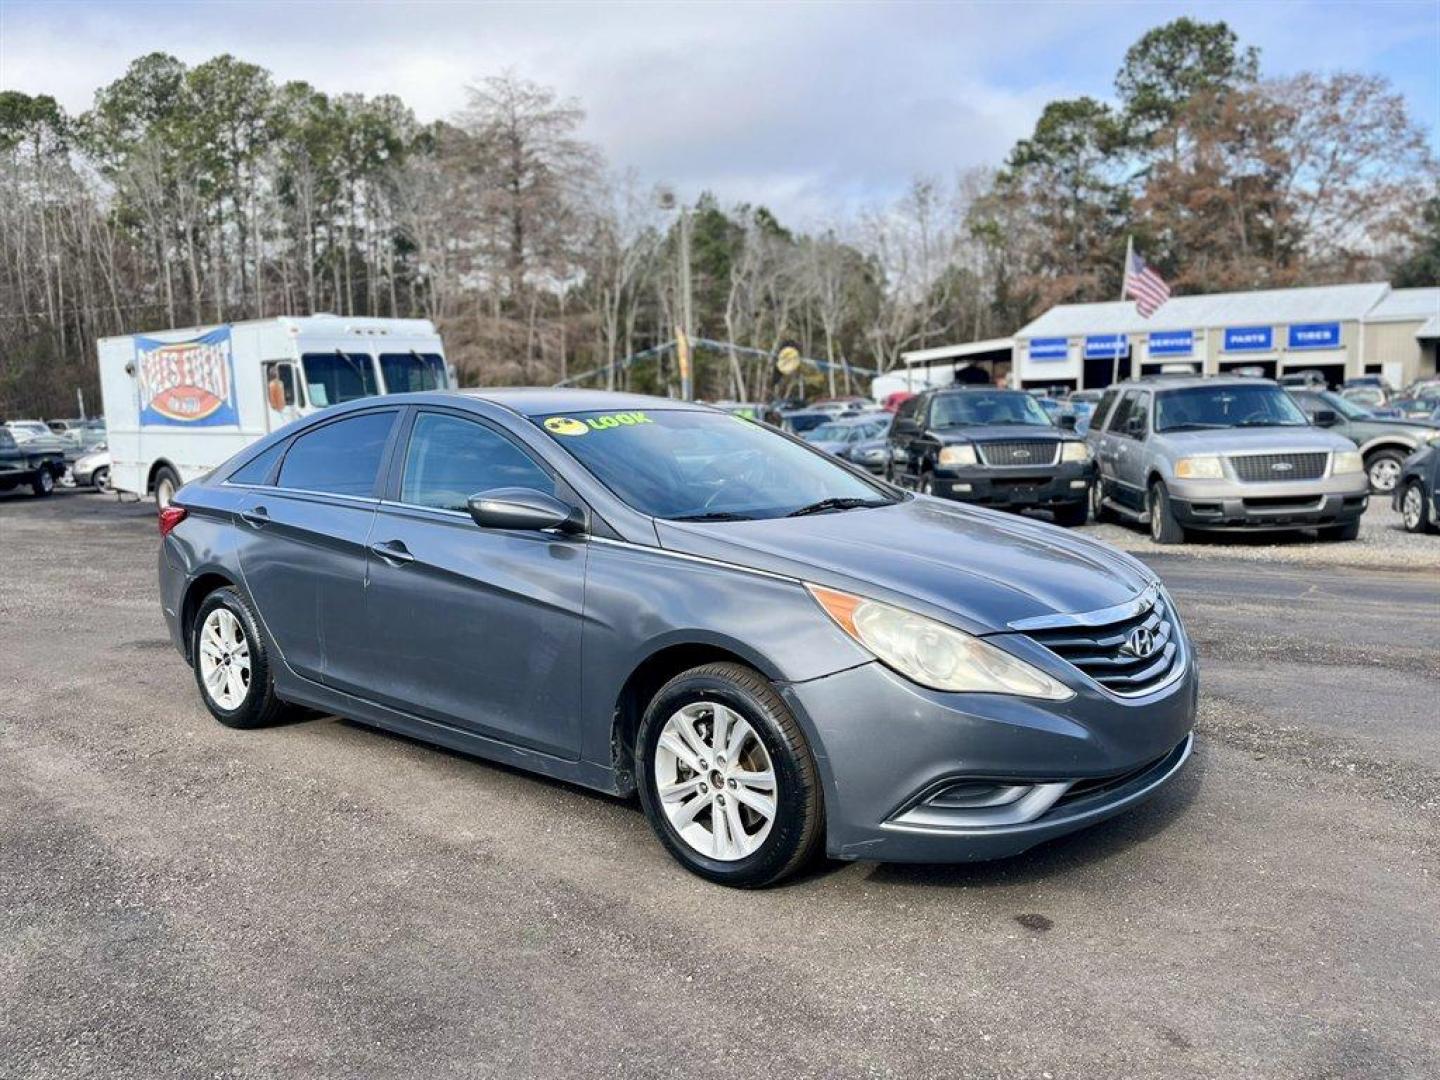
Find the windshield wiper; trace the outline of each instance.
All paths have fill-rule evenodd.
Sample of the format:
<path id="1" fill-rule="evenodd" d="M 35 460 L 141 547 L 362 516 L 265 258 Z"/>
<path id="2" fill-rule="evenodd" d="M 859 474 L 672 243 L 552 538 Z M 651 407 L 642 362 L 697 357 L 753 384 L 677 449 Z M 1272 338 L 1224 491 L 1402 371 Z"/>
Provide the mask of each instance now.
<path id="1" fill-rule="evenodd" d="M 1162 427 L 1156 429 L 1163 433 L 1192 430 L 1209 430 L 1222 429 L 1230 425 L 1223 424 L 1200 422 L 1186 422 Z"/>
<path id="2" fill-rule="evenodd" d="M 724 511 L 715 511 L 681 516 L 669 519 L 674 521 L 689 522 L 737 521 L 756 520 L 750 515 Z"/>
<path id="3" fill-rule="evenodd" d="M 891 499 L 871 499 L 850 497 L 824 499 L 797 509 L 787 514 L 786 517 L 792 517 L 860 508 L 866 508 L 890 505 Z"/>
<path id="4" fill-rule="evenodd" d="M 1244 420 L 1234 426 L 1243 428 L 1247 427 L 1276 426 L 1305 426 L 1298 423 L 1274 420 Z"/>

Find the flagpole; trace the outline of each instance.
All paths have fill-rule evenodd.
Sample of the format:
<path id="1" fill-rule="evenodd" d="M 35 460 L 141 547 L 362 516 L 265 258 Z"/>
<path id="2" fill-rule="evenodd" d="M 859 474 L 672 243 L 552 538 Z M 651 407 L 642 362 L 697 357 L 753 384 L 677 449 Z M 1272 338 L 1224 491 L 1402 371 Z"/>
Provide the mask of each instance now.
<path id="1" fill-rule="evenodd" d="M 1133 246 L 1133 234 L 1127 234 L 1127 244 L 1122 273 L 1120 296 L 1121 303 L 1126 299 L 1126 288 L 1130 268 L 1132 264 Z M 1112 343 L 1112 376 L 1110 384 L 1114 385 L 1118 380 L 1118 346 Z M 1134 373 L 1132 365 L 1132 378 Z"/>

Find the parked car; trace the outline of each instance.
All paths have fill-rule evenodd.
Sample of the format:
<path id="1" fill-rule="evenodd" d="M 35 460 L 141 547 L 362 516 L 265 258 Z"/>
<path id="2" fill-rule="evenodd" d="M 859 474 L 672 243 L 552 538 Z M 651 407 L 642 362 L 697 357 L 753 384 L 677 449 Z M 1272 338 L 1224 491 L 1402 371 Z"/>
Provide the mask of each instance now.
<path id="1" fill-rule="evenodd" d="M 35 443 L 63 450 L 64 442 L 41 420 L 15 420 L 6 422 L 5 426 L 17 443 L 24 444 Z"/>
<path id="2" fill-rule="evenodd" d="M 1137 379 L 1110 388 L 1096 411 L 1087 439 L 1099 463 L 1100 479 L 1094 490 L 1092 509 L 1097 521 L 1117 517 L 1148 524 L 1152 540 L 1163 545 L 1184 542 L 1192 532 L 1316 528 L 1323 539 L 1354 540 L 1369 497 L 1361 453 L 1344 437 L 1312 426 L 1294 399 L 1272 380 L 1220 376 L 1215 378 Z"/>
<path id="3" fill-rule="evenodd" d="M 433 392 L 347 403 L 271 434 L 181 490 L 159 517 L 163 546 L 157 561 L 162 608 L 173 644 L 193 666 L 200 698 L 219 723 L 251 729 L 281 718 L 287 705 L 312 707 L 616 795 L 636 793 L 661 844 L 694 874 L 731 886 L 764 886 L 796 871 L 822 850 L 834 858 L 937 862 L 1002 857 L 1116 814 L 1157 792 L 1179 772 L 1191 751 L 1198 679 L 1191 642 L 1160 580 L 1134 558 L 1077 535 L 898 490 L 863 476 L 790 437 L 692 403 L 576 390 Z"/>
<path id="4" fill-rule="evenodd" d="M 1278 379 L 1279 385 L 1288 389 L 1324 389 L 1328 387 L 1328 381 L 1322 372 L 1312 369 L 1307 369 L 1284 374 Z"/>
<path id="5" fill-rule="evenodd" d="M 1353 386 L 1342 389 L 1338 395 L 1342 398 L 1366 409 L 1372 411 L 1385 407 L 1389 400 L 1386 392 L 1378 387 L 1370 386 Z"/>
<path id="6" fill-rule="evenodd" d="M 834 418 L 832 413 L 810 410 L 781 413 L 782 429 L 792 434 L 803 436 L 808 432 L 821 425 L 831 422 Z"/>
<path id="7" fill-rule="evenodd" d="M 1430 420 L 1440 407 L 1440 386 L 1409 392 L 1403 396 L 1392 399 L 1389 404 L 1398 414 L 1399 418 L 1409 420 Z"/>
<path id="8" fill-rule="evenodd" d="M 1362 387 L 1376 388 L 1388 393 L 1393 392 L 1393 387 L 1382 375 L 1371 374 L 1352 377 L 1345 379 L 1341 386 L 1342 391 L 1348 389 Z"/>
<path id="9" fill-rule="evenodd" d="M 1085 523 L 1094 464 L 1083 440 L 1050 419 L 1036 397 L 1024 391 L 980 388 L 944 389 L 928 391 L 901 405 L 890 430 L 892 481 L 928 494 L 1005 509 L 1051 511 L 1057 524 L 1072 526 Z"/>
<path id="10" fill-rule="evenodd" d="M 0 428 L 0 491 L 9 491 L 21 485 L 29 486 L 36 497 L 44 497 L 52 494 L 56 482 L 64 473 L 66 468 L 63 451 L 37 438 L 23 442 L 18 441 L 8 426 Z"/>
<path id="11" fill-rule="evenodd" d="M 78 487 L 92 487 L 103 492 L 110 490 L 111 457 L 106 443 L 101 443 L 93 449 L 79 456 L 70 467 L 71 480 Z"/>
<path id="12" fill-rule="evenodd" d="M 892 414 L 897 411 L 900 405 L 905 401 L 915 396 L 914 392 L 902 390 L 900 391 L 894 391 L 886 395 L 882 403 L 882 408 L 886 411 Z"/>
<path id="13" fill-rule="evenodd" d="M 1410 454 L 1440 437 L 1440 427 L 1429 421 L 1413 421 L 1377 417 L 1354 402 L 1332 391 L 1300 391 L 1291 394 L 1314 423 L 1346 437 L 1361 450 L 1372 492 L 1386 495 L 1394 490 L 1404 461 Z"/>
<path id="14" fill-rule="evenodd" d="M 882 423 L 864 425 L 869 434 L 858 435 L 849 445 L 844 456 L 853 463 L 866 469 L 875 475 L 883 475 L 891 455 L 889 439 L 890 417 Z"/>
<path id="15" fill-rule="evenodd" d="M 1084 389 L 1071 392 L 1066 399 L 1070 404 L 1087 403 L 1093 408 L 1102 398 L 1104 391 L 1099 389 Z"/>
<path id="16" fill-rule="evenodd" d="M 839 419 L 813 429 L 804 436 L 805 440 L 822 451 L 858 464 L 863 464 L 853 457 L 853 451 L 860 444 L 872 444 L 878 439 L 883 441 L 890 426 L 890 416 L 882 413 L 882 419 L 864 415 L 851 419 Z M 883 468 L 883 456 L 879 462 Z"/>
<path id="17" fill-rule="evenodd" d="M 1406 459 L 1392 494 L 1392 506 L 1401 516 L 1403 524 L 1407 531 L 1414 533 L 1433 531 L 1440 527 L 1440 444 L 1432 444 Z"/>

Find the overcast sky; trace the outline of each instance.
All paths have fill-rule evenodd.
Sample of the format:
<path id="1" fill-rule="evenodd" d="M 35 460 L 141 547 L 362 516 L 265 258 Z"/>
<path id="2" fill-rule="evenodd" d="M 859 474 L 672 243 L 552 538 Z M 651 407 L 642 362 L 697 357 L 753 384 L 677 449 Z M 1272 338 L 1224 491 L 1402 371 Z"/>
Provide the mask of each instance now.
<path id="1" fill-rule="evenodd" d="M 0 0 L 0 88 L 51 94 L 77 113 L 137 55 L 163 49 L 191 64 L 226 51 L 269 68 L 279 80 L 305 79 L 327 92 L 397 93 L 425 120 L 451 115 L 463 102 L 465 83 L 507 68 L 577 97 L 588 112 L 585 132 L 617 167 L 634 167 L 648 180 L 673 182 L 687 199 L 707 187 L 726 201 L 765 202 L 795 224 L 811 224 L 833 211 L 891 197 L 917 172 L 944 175 L 975 164 L 996 164 L 1051 98 L 1086 94 L 1108 99 L 1123 51 L 1145 30 L 1181 14 L 1227 19 L 1246 43 L 1258 45 L 1266 74 L 1348 68 L 1387 75 L 1407 98 L 1414 114 L 1440 148 L 1440 0 L 1350 3 L 1264 2 L 1202 4 L 1047 2 L 923 4 L 560 4 L 240 2 L 181 3 Z"/>

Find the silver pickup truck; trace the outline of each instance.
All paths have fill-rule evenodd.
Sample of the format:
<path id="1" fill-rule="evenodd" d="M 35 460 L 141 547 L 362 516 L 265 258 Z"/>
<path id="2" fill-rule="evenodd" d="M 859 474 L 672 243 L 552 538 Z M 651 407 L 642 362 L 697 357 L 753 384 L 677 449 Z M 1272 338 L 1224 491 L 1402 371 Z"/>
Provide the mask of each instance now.
<path id="1" fill-rule="evenodd" d="M 1370 491 L 1362 457 L 1351 441 L 1316 426 L 1275 381 L 1252 378 L 1160 378 L 1135 379 L 1110 388 L 1099 403 L 1086 438 L 1098 463 L 1099 477 L 1091 493 L 1091 508 L 1097 522 L 1117 517 L 1148 524 L 1152 539 L 1161 544 L 1183 543 L 1190 531 L 1283 530 L 1315 528 L 1323 539 L 1350 540 L 1357 536 Z"/>

